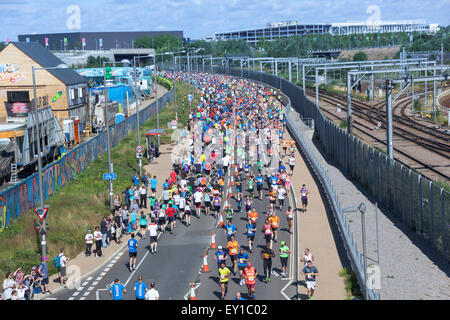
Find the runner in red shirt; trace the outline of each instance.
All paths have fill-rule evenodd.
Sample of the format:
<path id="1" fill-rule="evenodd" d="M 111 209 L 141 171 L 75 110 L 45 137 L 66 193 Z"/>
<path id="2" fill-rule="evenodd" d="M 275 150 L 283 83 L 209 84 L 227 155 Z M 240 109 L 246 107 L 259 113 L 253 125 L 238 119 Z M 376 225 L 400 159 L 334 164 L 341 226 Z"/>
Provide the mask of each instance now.
<path id="1" fill-rule="evenodd" d="M 168 218 L 168 222 L 170 223 L 170 232 L 172 235 L 173 231 L 175 219 L 175 216 L 176 210 L 173 208 L 171 203 L 169 203 L 168 208 L 166 210 L 166 214 Z"/>

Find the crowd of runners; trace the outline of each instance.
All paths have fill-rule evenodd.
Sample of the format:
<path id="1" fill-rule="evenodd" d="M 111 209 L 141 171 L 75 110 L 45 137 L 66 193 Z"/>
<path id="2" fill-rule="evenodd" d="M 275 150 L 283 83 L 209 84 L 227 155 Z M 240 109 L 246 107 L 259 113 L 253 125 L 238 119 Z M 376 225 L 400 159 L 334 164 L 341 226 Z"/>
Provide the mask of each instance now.
<path id="1" fill-rule="evenodd" d="M 255 299 L 257 274 L 264 273 L 263 282 L 270 283 L 274 260 L 278 255 L 282 278 L 288 275 L 288 263 L 291 251 L 284 240 L 278 244 L 280 219 L 286 219 L 290 234 L 294 231 L 293 220 L 296 213 L 292 207 L 284 203 L 291 187 L 291 180 L 295 165 L 295 140 L 287 138 L 286 121 L 277 92 L 257 83 L 228 76 L 218 75 L 163 72 L 162 76 L 180 81 L 191 81 L 201 92 L 200 104 L 192 106 L 184 148 L 174 161 L 172 173 L 162 181 L 155 176 L 133 176 L 132 185 L 115 197 L 113 214 L 105 218 L 94 231 L 88 230 L 86 237 L 86 256 L 102 256 L 102 248 L 106 248 L 113 241 L 120 243 L 123 234 L 131 234 L 128 243 L 130 273 L 136 270 L 138 238 L 145 239 L 148 230 L 151 254 L 157 254 L 159 233 L 173 233 L 180 223 L 189 228 L 191 224 L 191 217 L 214 216 L 218 226 L 223 227 L 228 242 L 218 246 L 215 256 L 221 291 L 221 299 L 225 299 L 231 274 L 238 276 L 240 286 L 246 285 L 249 299 Z M 305 250 L 303 271 L 309 295 L 312 300 L 318 270 L 312 264 L 313 256 Z M 152 280 L 149 289 L 140 275 L 135 286 L 136 298 L 152 300 L 160 297 Z M 247 242 L 244 247 L 236 241 L 237 226 L 232 221 L 236 215 L 247 220 L 246 229 Z M 110 287 L 110 293 L 113 299 L 120 300 L 127 291 L 117 278 Z M 306 185 L 301 185 L 300 192 L 303 213 L 307 210 L 309 192 Z M 260 231 L 264 236 L 263 249 L 250 259 L 250 255 L 256 249 L 255 236 Z M 255 204 L 265 200 L 269 202 L 266 212 L 257 212 Z M 263 271 L 255 269 L 256 259 L 263 259 Z M 162 192 L 157 193 L 158 184 Z M 243 298 L 238 291 L 239 300 Z"/>

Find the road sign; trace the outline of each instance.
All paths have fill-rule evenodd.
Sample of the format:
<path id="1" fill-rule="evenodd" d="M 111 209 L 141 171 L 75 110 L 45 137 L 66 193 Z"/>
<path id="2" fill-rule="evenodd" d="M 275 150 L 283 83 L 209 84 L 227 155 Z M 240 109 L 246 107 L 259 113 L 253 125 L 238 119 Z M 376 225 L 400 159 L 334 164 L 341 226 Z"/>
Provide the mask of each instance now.
<path id="1" fill-rule="evenodd" d="M 137 145 L 135 149 L 136 151 L 136 153 L 142 153 L 144 149 L 142 145 Z"/>
<path id="2" fill-rule="evenodd" d="M 136 153 L 136 158 L 138 159 L 142 159 L 143 157 L 142 153 Z"/>
<path id="3" fill-rule="evenodd" d="M 172 129 L 177 129 L 177 120 L 173 120 L 172 119 L 171 124 Z"/>
<path id="4" fill-rule="evenodd" d="M 35 212 L 38 216 L 40 220 L 40 221 L 44 221 L 43 220 L 45 217 L 48 211 L 48 208 L 35 208 L 34 210 Z"/>
<path id="5" fill-rule="evenodd" d="M 188 96 L 188 101 L 191 102 L 192 102 L 193 98 L 193 97 L 190 93 Z"/>
<path id="6" fill-rule="evenodd" d="M 117 176 L 116 177 L 116 173 L 104 173 L 103 176 L 103 180 L 116 180 Z"/>

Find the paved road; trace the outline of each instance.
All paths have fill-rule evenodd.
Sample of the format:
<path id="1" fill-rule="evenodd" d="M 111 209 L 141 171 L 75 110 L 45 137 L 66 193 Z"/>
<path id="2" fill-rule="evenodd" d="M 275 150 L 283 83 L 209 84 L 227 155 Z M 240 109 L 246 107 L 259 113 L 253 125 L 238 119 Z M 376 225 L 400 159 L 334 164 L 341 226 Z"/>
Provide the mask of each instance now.
<path id="1" fill-rule="evenodd" d="M 281 241 L 285 241 L 287 246 L 293 251 L 293 235 L 290 234 L 285 213 L 289 205 L 290 199 L 286 198 L 283 208 L 278 208 L 278 199 L 275 212 L 280 219 L 280 224 L 278 238 L 278 242 L 273 244 L 273 249 L 276 256 L 272 261 L 272 273 L 271 277 L 272 281 L 269 284 L 264 282 L 263 262 L 260 256 L 260 252 L 265 247 L 265 243 L 264 235 L 261 231 L 269 204 L 268 196 L 269 190 L 265 180 L 263 191 L 263 199 L 253 198 L 253 204 L 256 209 L 258 216 L 255 239 L 253 245 L 252 254 L 248 250 L 248 243 L 246 233 L 247 215 L 244 207 L 241 215 L 237 210 L 236 201 L 233 199 L 228 199 L 234 211 L 233 219 L 233 223 L 237 228 L 236 239 L 241 247 L 248 253 L 250 262 L 254 265 L 258 273 L 256 285 L 255 294 L 257 300 L 275 300 L 294 299 L 297 295 L 296 284 L 294 280 L 294 270 L 292 257 L 294 253 L 291 253 L 288 264 L 288 277 L 282 280 L 281 273 L 281 264 L 278 251 Z M 221 298 L 221 292 L 217 268 L 217 264 L 214 258 L 215 249 L 208 250 L 208 265 L 211 272 L 207 273 L 200 273 L 196 281 L 196 293 L 197 299 L 204 300 L 215 300 Z M 228 286 L 228 292 L 226 299 L 234 299 L 236 292 L 239 291 L 244 299 L 248 298 L 247 289 L 245 285 L 239 287 L 240 277 L 238 272 L 235 277 L 231 275 Z M 216 230 L 216 246 L 222 245 L 225 249 L 227 243 L 227 239 L 225 233 L 225 229 L 220 228 Z M 248 195 L 248 184 L 243 179 L 242 188 L 244 198 Z M 232 264 L 228 258 L 227 265 L 232 272 Z M 234 196 L 236 193 L 236 185 L 231 188 Z M 257 168 L 251 168 L 252 172 L 256 176 Z M 248 140 L 247 138 L 246 153 L 248 156 Z M 257 194 L 256 187 L 253 194 Z"/>

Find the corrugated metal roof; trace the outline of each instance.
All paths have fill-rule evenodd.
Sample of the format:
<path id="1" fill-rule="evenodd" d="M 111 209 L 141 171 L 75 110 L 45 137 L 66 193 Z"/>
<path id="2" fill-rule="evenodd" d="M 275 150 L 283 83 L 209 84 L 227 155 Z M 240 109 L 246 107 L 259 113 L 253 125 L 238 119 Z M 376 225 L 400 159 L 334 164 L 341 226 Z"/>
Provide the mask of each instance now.
<path id="1" fill-rule="evenodd" d="M 41 66 L 45 68 L 56 67 L 61 64 L 64 64 L 64 62 L 58 58 L 45 48 L 38 42 L 33 43 L 31 42 L 28 43 L 24 42 L 9 42 L 11 43 Z M 70 67 L 69 68 L 59 69 L 55 69 L 47 70 L 66 85 L 70 85 L 88 82 L 88 80 L 80 75 Z"/>

